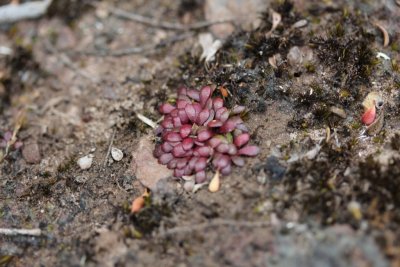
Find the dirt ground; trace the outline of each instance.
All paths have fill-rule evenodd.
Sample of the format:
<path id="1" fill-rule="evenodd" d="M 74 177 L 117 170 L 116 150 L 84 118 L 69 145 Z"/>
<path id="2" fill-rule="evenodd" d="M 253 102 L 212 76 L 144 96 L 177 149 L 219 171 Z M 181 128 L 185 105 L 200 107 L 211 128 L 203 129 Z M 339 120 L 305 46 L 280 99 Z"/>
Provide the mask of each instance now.
<path id="1" fill-rule="evenodd" d="M 251 28 L 236 22 L 233 33 L 228 33 L 214 60 L 206 64 L 201 59 L 197 35 L 211 31 L 208 27 L 186 32 L 154 27 L 118 17 L 110 11 L 114 7 L 164 21 L 186 25 L 209 19 L 204 0 L 62 1 L 53 2 L 47 15 L 39 19 L 0 26 L 0 47 L 12 48 L 11 54 L 0 54 L 0 137 L 6 139 L 7 133 L 15 131 L 19 146 L 13 145 L 0 165 L 0 228 L 41 229 L 42 236 L 0 236 L 0 266 L 334 266 L 400 266 L 400 7 L 394 0 L 364 1 L 266 1 L 266 10 L 258 10 Z M 196 89 L 209 84 L 229 90 L 228 105 L 241 104 L 247 107 L 246 123 L 250 130 L 252 143 L 262 148 L 258 156 L 247 160 L 244 168 L 234 168 L 232 174 L 223 178 L 221 189 L 212 194 L 205 187 L 194 193 L 184 191 L 181 181 L 175 179 L 161 180 L 142 210 L 133 216 L 130 212 L 131 202 L 145 191 L 131 166 L 132 155 L 141 139 L 153 134 L 153 130 L 136 117 L 140 113 L 155 121 L 159 120 L 158 105 L 175 96 L 178 88 L 183 85 Z M 369 132 L 361 122 L 362 101 L 370 91 L 378 91 L 384 99 L 384 108 L 380 110 L 384 123 L 382 128 Z M 77 164 L 78 158 L 93 154 L 93 165 L 84 171 Z M 122 150 L 124 158 L 116 162 L 107 154 L 111 145 Z M 281 22 L 271 34 L 271 8 L 282 16 Z M 385 45 L 383 31 L 389 34 L 389 43 Z"/>

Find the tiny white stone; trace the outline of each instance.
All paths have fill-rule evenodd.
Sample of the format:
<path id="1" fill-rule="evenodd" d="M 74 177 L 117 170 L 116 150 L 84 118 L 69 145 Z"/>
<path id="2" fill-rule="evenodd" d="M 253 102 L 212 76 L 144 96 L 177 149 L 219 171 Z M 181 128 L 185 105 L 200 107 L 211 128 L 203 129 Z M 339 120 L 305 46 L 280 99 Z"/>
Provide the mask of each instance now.
<path id="1" fill-rule="evenodd" d="M 381 58 L 385 60 L 390 60 L 390 57 L 386 55 L 386 54 L 381 52 L 377 52 L 376 58 Z"/>
<path id="2" fill-rule="evenodd" d="M 119 149 L 114 147 L 113 146 L 111 150 L 111 154 L 112 158 L 116 161 L 118 161 L 122 160 L 123 156 L 123 152 Z"/>
<path id="3" fill-rule="evenodd" d="M 90 168 L 93 162 L 93 155 L 89 154 L 89 155 L 82 157 L 78 159 L 77 163 L 81 169 L 85 170 Z"/>

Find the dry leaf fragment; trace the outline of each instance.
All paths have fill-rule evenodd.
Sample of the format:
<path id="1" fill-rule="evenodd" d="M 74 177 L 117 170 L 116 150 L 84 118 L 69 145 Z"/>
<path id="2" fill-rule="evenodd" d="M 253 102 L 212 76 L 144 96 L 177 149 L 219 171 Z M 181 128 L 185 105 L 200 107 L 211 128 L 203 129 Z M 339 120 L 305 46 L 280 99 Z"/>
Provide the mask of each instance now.
<path id="1" fill-rule="evenodd" d="M 383 47 L 387 47 L 389 45 L 390 39 L 389 35 L 386 29 L 381 25 L 377 22 L 375 22 L 374 25 L 379 28 L 379 31 L 380 29 L 383 35 L 384 40 L 383 43 Z"/>
<path id="2" fill-rule="evenodd" d="M 280 14 L 275 11 L 271 9 L 272 19 L 272 27 L 268 33 L 266 33 L 266 37 L 269 37 L 272 33 L 277 27 L 280 23 L 282 18 Z"/>
<path id="3" fill-rule="evenodd" d="M 222 42 L 219 40 L 214 40 L 211 34 L 209 33 L 204 33 L 199 35 L 199 43 L 202 48 L 203 51 L 200 57 L 200 61 L 204 59 L 206 64 L 214 60 L 216 52 L 222 47 Z"/>
<path id="4" fill-rule="evenodd" d="M 140 196 L 133 200 L 131 207 L 131 213 L 138 213 L 145 205 L 145 198 L 149 196 L 149 193 L 146 189 L 145 192 Z"/>
<path id="5" fill-rule="evenodd" d="M 220 175 L 218 170 L 217 170 L 209 185 L 209 191 L 213 193 L 218 191 L 220 187 Z"/>

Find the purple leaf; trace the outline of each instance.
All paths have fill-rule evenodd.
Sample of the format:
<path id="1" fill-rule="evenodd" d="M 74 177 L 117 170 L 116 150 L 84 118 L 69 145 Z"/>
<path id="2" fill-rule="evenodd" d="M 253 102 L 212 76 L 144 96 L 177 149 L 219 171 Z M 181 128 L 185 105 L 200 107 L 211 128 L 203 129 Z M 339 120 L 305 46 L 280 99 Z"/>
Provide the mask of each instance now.
<path id="1" fill-rule="evenodd" d="M 195 110 L 196 114 L 196 119 L 197 117 L 202 110 L 202 108 L 200 104 L 198 103 L 193 103 L 193 106 Z M 195 122 L 197 121 L 192 121 Z"/>
<path id="2" fill-rule="evenodd" d="M 186 166 L 188 162 L 188 158 L 181 158 L 177 160 L 177 164 L 176 168 L 181 169 L 182 169 Z"/>
<path id="3" fill-rule="evenodd" d="M 182 123 L 188 123 L 189 121 L 189 119 L 184 109 L 179 109 L 178 112 L 178 116 L 181 120 Z"/>
<path id="4" fill-rule="evenodd" d="M 209 122 L 210 122 L 214 119 L 215 111 L 211 109 L 209 111 L 210 113 L 209 118 L 205 121 L 203 125 L 207 126 Z"/>
<path id="5" fill-rule="evenodd" d="M 188 117 L 191 122 L 195 122 L 196 116 L 196 111 L 194 107 L 192 106 L 194 105 L 188 104 L 190 105 L 186 105 L 185 110 L 186 113 Z"/>
<path id="6" fill-rule="evenodd" d="M 212 155 L 213 151 L 213 149 L 207 146 L 202 146 L 204 147 L 196 147 L 195 151 L 193 152 L 195 153 L 199 156 L 204 157 L 208 157 Z"/>
<path id="7" fill-rule="evenodd" d="M 201 130 L 198 134 L 197 137 L 197 141 L 203 142 L 211 138 L 212 134 L 213 135 L 211 131 L 207 129 L 203 129 L 205 130 Z"/>
<path id="8" fill-rule="evenodd" d="M 228 119 L 219 129 L 221 133 L 225 133 L 232 132 L 236 127 L 239 123 L 242 123 L 242 120 L 238 117 L 233 117 L 229 119 Z"/>
<path id="9" fill-rule="evenodd" d="M 205 108 L 209 110 L 213 110 L 212 109 L 213 102 L 211 98 L 209 98 L 206 103 L 204 107 Z"/>
<path id="10" fill-rule="evenodd" d="M 193 171 L 189 166 L 190 165 L 186 165 L 184 169 L 184 175 L 188 176 L 191 175 L 192 175 Z"/>
<path id="11" fill-rule="evenodd" d="M 216 166 L 218 169 L 222 169 L 229 165 L 230 163 L 230 157 L 226 155 L 221 155 L 216 162 Z"/>
<path id="12" fill-rule="evenodd" d="M 200 103 L 202 107 L 204 107 L 208 99 L 210 98 L 212 90 L 210 86 L 207 86 L 203 87 L 200 91 Z"/>
<path id="13" fill-rule="evenodd" d="M 180 134 L 173 132 L 169 132 L 165 137 L 165 141 L 172 142 L 178 142 L 182 140 L 181 136 L 180 135 Z"/>
<path id="14" fill-rule="evenodd" d="M 167 168 L 171 169 L 175 169 L 177 165 L 178 160 L 175 158 L 173 159 L 172 160 L 168 162 L 167 167 Z"/>
<path id="15" fill-rule="evenodd" d="M 154 157 L 159 158 L 163 153 L 164 155 L 163 149 L 162 151 L 161 145 L 156 145 L 154 150 L 153 153 Z"/>
<path id="16" fill-rule="evenodd" d="M 248 145 L 250 146 L 246 146 L 240 149 L 238 152 L 239 155 L 251 156 L 255 156 L 260 153 L 260 148 L 256 146 L 252 145 Z"/>
<path id="17" fill-rule="evenodd" d="M 193 170 L 194 170 L 196 162 L 197 162 L 198 158 L 199 157 L 192 157 L 189 161 L 188 166 Z"/>
<path id="18" fill-rule="evenodd" d="M 183 149 L 187 151 L 188 150 L 189 150 L 193 147 L 194 143 L 193 139 L 191 138 L 185 138 L 182 142 Z"/>
<path id="19" fill-rule="evenodd" d="M 234 144 L 239 148 L 248 143 L 249 139 L 250 139 L 250 135 L 248 133 L 244 133 L 239 135 L 235 137 L 234 138 Z"/>
<path id="20" fill-rule="evenodd" d="M 177 108 L 180 109 L 184 109 L 186 106 L 187 105 L 191 103 L 185 100 L 177 100 Z"/>
<path id="21" fill-rule="evenodd" d="M 231 158 L 232 162 L 237 166 L 241 167 L 244 166 L 245 162 L 243 158 L 239 156 L 234 156 L 232 157 Z"/>
<path id="22" fill-rule="evenodd" d="M 216 147 L 216 151 L 217 151 L 221 153 L 227 153 L 229 150 L 229 144 L 222 143 Z"/>
<path id="23" fill-rule="evenodd" d="M 241 123 L 237 125 L 236 128 L 237 129 L 242 131 L 243 132 L 248 132 L 248 128 L 242 123 Z"/>
<path id="24" fill-rule="evenodd" d="M 216 111 L 221 108 L 223 107 L 224 102 L 222 98 L 218 97 L 217 97 L 213 99 L 213 109 Z"/>
<path id="25" fill-rule="evenodd" d="M 161 134 L 164 130 L 164 126 L 163 128 L 160 124 L 158 127 L 154 129 L 154 134 L 157 135 Z"/>
<path id="26" fill-rule="evenodd" d="M 168 114 L 172 111 L 176 109 L 175 106 L 172 105 L 168 103 L 165 103 L 161 105 L 159 109 L 160 113 L 164 114 Z"/>
<path id="27" fill-rule="evenodd" d="M 208 141 L 208 143 L 211 148 L 215 148 L 216 147 L 224 141 L 222 139 L 217 137 L 214 137 L 212 138 Z"/>
<path id="28" fill-rule="evenodd" d="M 161 126 L 164 128 L 169 129 L 173 128 L 173 122 L 171 117 L 167 117 L 161 122 Z"/>
<path id="29" fill-rule="evenodd" d="M 179 117 L 174 117 L 173 120 L 173 125 L 174 127 L 178 127 L 182 126 L 182 125 L 181 121 Z"/>
<path id="30" fill-rule="evenodd" d="M 187 95 L 194 100 L 198 102 L 200 101 L 200 92 L 198 90 L 190 89 L 191 90 L 187 90 Z"/>
<path id="31" fill-rule="evenodd" d="M 183 138 L 185 138 L 189 136 L 192 130 L 192 126 L 188 124 L 184 124 L 186 125 L 182 125 L 180 128 L 180 136 Z"/>
<path id="32" fill-rule="evenodd" d="M 246 108 L 244 106 L 236 105 L 231 111 L 232 114 L 235 115 L 242 113 Z"/>
<path id="33" fill-rule="evenodd" d="M 218 120 L 213 120 L 211 121 L 206 125 L 211 128 L 221 127 L 223 124 L 224 123 Z"/>
<path id="34" fill-rule="evenodd" d="M 201 172 L 197 172 L 195 178 L 196 183 L 203 183 L 205 182 L 207 178 L 206 173 L 205 171 L 199 171 Z"/>
<path id="35" fill-rule="evenodd" d="M 170 153 L 164 153 L 166 154 L 162 154 L 159 158 L 159 163 L 165 165 L 169 163 L 169 161 L 170 161 L 175 157 Z"/>
<path id="36" fill-rule="evenodd" d="M 197 124 L 199 125 L 203 125 L 207 120 L 210 116 L 210 111 L 206 109 L 205 109 L 201 111 L 198 116 L 197 120 Z"/>
<path id="37" fill-rule="evenodd" d="M 166 142 L 164 142 L 161 146 L 161 148 L 163 152 L 168 153 L 172 151 L 173 147 L 170 143 Z"/>
<path id="38" fill-rule="evenodd" d="M 233 144 L 229 144 L 229 148 L 227 152 L 229 155 L 236 155 L 238 151 L 235 145 Z"/>
<path id="39" fill-rule="evenodd" d="M 221 174 L 224 175 L 229 175 L 231 172 L 231 165 L 229 162 L 229 164 L 225 166 L 225 167 L 221 169 Z"/>
<path id="40" fill-rule="evenodd" d="M 183 148 L 182 144 L 178 144 L 180 145 L 175 146 L 172 151 L 172 155 L 175 157 L 184 157 L 186 153 L 186 152 Z"/>
<path id="41" fill-rule="evenodd" d="M 174 169 L 174 176 L 177 177 L 182 177 L 184 174 L 184 169 Z"/>
<path id="42" fill-rule="evenodd" d="M 205 170 L 207 163 L 207 159 L 203 157 L 202 157 L 198 159 L 195 164 L 195 172 L 199 172 Z"/>

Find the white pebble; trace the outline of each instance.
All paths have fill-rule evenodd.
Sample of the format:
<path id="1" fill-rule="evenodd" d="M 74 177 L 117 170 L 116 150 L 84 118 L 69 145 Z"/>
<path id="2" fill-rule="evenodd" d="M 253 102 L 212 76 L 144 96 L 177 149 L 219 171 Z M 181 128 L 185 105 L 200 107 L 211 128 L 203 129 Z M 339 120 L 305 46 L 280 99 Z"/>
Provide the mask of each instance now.
<path id="1" fill-rule="evenodd" d="M 90 168 L 93 162 L 93 157 L 95 157 L 91 154 L 88 155 L 83 157 L 82 157 L 78 159 L 77 163 L 82 170 L 85 170 Z"/>
<path id="2" fill-rule="evenodd" d="M 118 161 L 122 160 L 123 156 L 123 152 L 119 149 L 114 147 L 113 146 L 111 150 L 111 154 L 112 158 L 116 161 Z"/>

